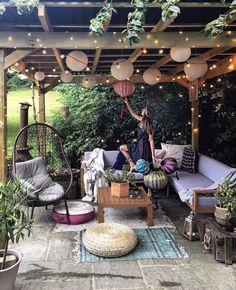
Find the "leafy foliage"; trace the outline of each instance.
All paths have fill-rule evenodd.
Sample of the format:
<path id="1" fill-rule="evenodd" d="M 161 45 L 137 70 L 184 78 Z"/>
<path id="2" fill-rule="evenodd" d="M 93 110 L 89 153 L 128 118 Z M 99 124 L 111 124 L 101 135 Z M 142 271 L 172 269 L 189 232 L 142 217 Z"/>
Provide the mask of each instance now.
<path id="1" fill-rule="evenodd" d="M 227 208 L 229 212 L 232 212 L 235 208 L 236 210 L 236 189 L 231 187 L 234 186 L 236 182 L 236 178 L 233 180 L 231 179 L 235 173 L 236 172 L 233 172 L 230 177 L 223 182 L 223 183 L 219 185 L 215 193 L 214 194 L 215 199 L 216 199 L 218 207 Z"/>
<path id="2" fill-rule="evenodd" d="M 148 8 L 148 6 L 149 0 L 132 0 L 131 3 L 134 9 L 134 11 L 129 13 L 128 16 L 127 29 L 125 29 L 122 33 L 126 34 L 125 38 L 124 38 L 127 42 L 128 40 L 129 45 L 132 45 L 140 42 L 140 33 L 143 33 L 144 31 L 143 25 L 145 24 L 145 15 Z"/>
<path id="3" fill-rule="evenodd" d="M 0 4 L 0 16 L 3 15 L 6 10 L 6 7 L 11 5 L 15 5 L 17 9 L 17 13 L 20 15 L 25 14 L 31 14 L 34 9 L 35 8 L 39 6 L 39 0 L 9 0 L 9 3 L 4 4 Z"/>
<path id="4" fill-rule="evenodd" d="M 32 81 L 28 79 L 22 79 L 20 78 L 18 73 L 13 73 L 15 74 L 8 74 L 7 87 L 9 90 L 13 90 L 21 88 L 30 88 L 31 84 L 32 86 Z"/>
<path id="5" fill-rule="evenodd" d="M 135 183 L 135 176 L 134 174 L 129 172 L 129 167 L 130 166 L 124 165 L 121 172 L 120 173 L 116 173 L 115 169 L 109 168 L 105 171 L 105 176 L 104 176 L 108 183 L 114 182 L 115 183 L 130 183 L 134 185 Z"/>
<path id="6" fill-rule="evenodd" d="M 171 19 L 171 15 L 174 13 L 180 14 L 180 9 L 176 4 L 181 1 L 179 0 L 153 0 L 153 3 L 161 4 L 162 14 L 162 18 L 163 22 L 164 22 Z"/>
<path id="7" fill-rule="evenodd" d="M 8 241 L 11 240 L 13 244 L 15 241 L 16 243 L 21 239 L 19 238 L 24 238 L 24 234 L 23 230 L 30 230 L 32 222 L 29 218 L 26 211 L 23 205 L 27 197 L 27 191 L 25 191 L 19 181 L 15 180 L 16 181 L 9 181 L 5 183 L 0 184 L 0 240 L 5 242 L 5 249 L 4 258 L 6 254 L 8 246 Z M 4 261 L 1 267 L 4 268 Z"/>
<path id="8" fill-rule="evenodd" d="M 90 31 L 95 33 L 97 36 L 101 36 L 103 35 L 105 31 L 104 26 L 105 22 L 110 21 L 112 16 L 112 12 L 116 12 L 116 10 L 112 7 L 112 3 L 105 0 L 102 8 L 98 13 L 95 18 L 91 19 L 90 22 L 90 28 L 89 26 Z"/>

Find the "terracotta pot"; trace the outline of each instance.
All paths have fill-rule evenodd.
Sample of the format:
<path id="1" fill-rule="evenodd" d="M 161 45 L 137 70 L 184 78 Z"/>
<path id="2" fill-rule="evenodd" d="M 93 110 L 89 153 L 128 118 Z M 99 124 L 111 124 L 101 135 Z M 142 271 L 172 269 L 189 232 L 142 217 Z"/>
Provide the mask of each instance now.
<path id="1" fill-rule="evenodd" d="M 14 250 L 10 249 L 8 251 L 8 255 L 14 255 L 17 259 L 16 263 L 9 267 L 3 270 L 0 270 L 0 289 L 9 290 L 14 290 L 15 286 L 15 282 L 19 267 L 21 260 L 22 257 L 20 253 Z M 0 257 L 4 256 L 3 255 L 4 250 L 0 250 Z"/>
<path id="2" fill-rule="evenodd" d="M 111 194 L 112 196 L 121 198 L 124 197 L 128 197 L 129 191 L 129 183 L 119 183 L 111 182 Z"/>

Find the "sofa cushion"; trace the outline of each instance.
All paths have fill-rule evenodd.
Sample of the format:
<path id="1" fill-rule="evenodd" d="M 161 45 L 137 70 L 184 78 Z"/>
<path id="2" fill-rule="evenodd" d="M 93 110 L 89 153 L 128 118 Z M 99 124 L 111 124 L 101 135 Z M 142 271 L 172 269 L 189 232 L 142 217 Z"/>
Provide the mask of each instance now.
<path id="1" fill-rule="evenodd" d="M 109 151 L 105 151 L 104 149 L 103 155 L 104 161 L 104 165 L 105 169 L 109 167 L 112 167 L 114 164 L 116 160 L 117 156 L 119 152 L 118 150 Z M 85 161 L 89 160 L 90 156 L 92 152 L 93 151 L 88 151 L 84 153 L 84 159 Z"/>
<path id="2" fill-rule="evenodd" d="M 183 156 L 181 164 L 181 169 L 191 173 L 193 173 L 197 172 L 197 153 L 196 151 L 185 147 L 184 149 Z"/>
<path id="3" fill-rule="evenodd" d="M 166 152 L 164 158 L 168 157 L 172 157 L 176 159 L 177 163 L 177 167 L 180 168 L 183 156 L 183 152 L 185 147 L 190 148 L 191 148 L 191 145 L 183 145 L 169 144 L 161 143 L 162 150 L 166 150 L 164 151 Z"/>
<path id="4" fill-rule="evenodd" d="M 179 170 L 176 177 L 176 173 L 174 173 L 168 176 L 169 181 L 172 186 L 178 192 L 183 191 L 187 189 L 200 188 L 206 188 L 214 183 L 213 182 L 213 181 L 206 177 L 198 173 L 193 174 L 182 170 Z M 177 177 L 178 175 L 178 179 Z"/>
<path id="5" fill-rule="evenodd" d="M 210 157 L 200 154 L 199 155 L 199 159 L 198 172 L 206 177 L 211 180 L 215 182 L 219 181 L 221 178 L 226 176 L 231 172 L 232 168 Z"/>

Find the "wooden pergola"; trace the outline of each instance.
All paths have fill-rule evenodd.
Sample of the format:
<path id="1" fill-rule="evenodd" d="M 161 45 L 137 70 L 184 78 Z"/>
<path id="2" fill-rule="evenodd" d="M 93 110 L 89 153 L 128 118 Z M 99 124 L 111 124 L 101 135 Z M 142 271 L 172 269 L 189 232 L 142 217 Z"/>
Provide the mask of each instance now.
<path id="1" fill-rule="evenodd" d="M 105 24 L 106 32 L 101 38 L 89 32 L 89 22 L 91 18 L 95 17 L 104 1 L 46 1 L 40 1 L 40 6 L 29 15 L 18 15 L 15 7 L 10 6 L 0 19 L 0 165 L 0 180 L 4 180 L 6 176 L 7 160 L 7 118 L 6 113 L 7 103 L 5 77 L 8 68 L 14 67 L 33 81 L 39 92 L 39 122 L 45 122 L 45 94 L 59 84 L 61 73 L 66 71 L 65 57 L 71 50 L 83 50 L 89 57 L 89 71 L 83 71 L 80 75 L 74 76 L 72 83 L 80 83 L 83 76 L 87 74 L 95 74 L 98 83 L 111 83 L 115 81 L 110 72 L 111 63 L 120 58 L 128 58 L 134 64 L 135 72 L 131 79 L 135 83 L 143 83 L 142 73 L 149 67 L 156 67 L 161 71 L 162 75 L 160 82 L 176 82 L 189 90 L 189 99 L 192 103 L 192 146 L 198 150 L 199 135 L 198 122 L 198 91 L 205 81 L 220 75 L 234 71 L 236 67 L 236 18 L 229 19 L 226 31 L 217 37 L 207 38 L 203 35 L 202 31 L 206 24 L 229 10 L 229 3 L 223 6 L 219 0 L 205 1 L 181 1 L 178 5 L 181 9 L 181 14 L 173 14 L 170 20 L 163 22 L 161 18 L 161 10 L 159 5 L 153 3 L 147 11 L 145 30 L 141 37 L 141 41 L 131 47 L 123 41 L 123 37 L 121 33 L 126 27 L 128 13 L 132 10 L 130 1 L 113 1 L 113 5 L 118 14 L 113 14 L 110 23 Z M 186 79 L 183 72 L 184 64 L 173 61 L 170 56 L 170 48 L 176 46 L 187 46 L 192 48 L 192 56 L 200 56 L 208 62 L 209 70 L 201 79 L 190 82 Z M 46 78 L 40 83 L 34 79 L 34 72 L 39 69 L 45 73 Z"/>

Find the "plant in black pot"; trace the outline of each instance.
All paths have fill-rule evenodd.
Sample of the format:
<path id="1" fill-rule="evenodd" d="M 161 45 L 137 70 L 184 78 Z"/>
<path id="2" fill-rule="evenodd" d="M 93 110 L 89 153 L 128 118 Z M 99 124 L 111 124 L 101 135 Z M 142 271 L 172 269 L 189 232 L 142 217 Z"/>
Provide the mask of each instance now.
<path id="1" fill-rule="evenodd" d="M 215 212 L 214 214 L 217 222 L 222 225 L 227 225 L 231 219 L 236 217 L 236 187 L 235 189 L 236 182 L 236 178 L 233 178 L 236 173 L 236 172 L 232 172 L 228 177 L 222 184 L 220 184 L 214 193 L 214 196 L 216 200 Z"/>
<path id="2" fill-rule="evenodd" d="M 0 247 L 0 288 L 6 290 L 10 290 L 14 289 L 15 281 L 21 259 L 21 254 L 15 250 L 9 249 L 9 240 L 13 243 L 18 242 L 22 237 L 23 239 L 26 231 L 30 231 L 32 220 L 28 216 L 28 212 L 24 205 L 28 196 L 27 192 L 18 180 L 10 181 L 4 183 L 0 183 Z"/>

